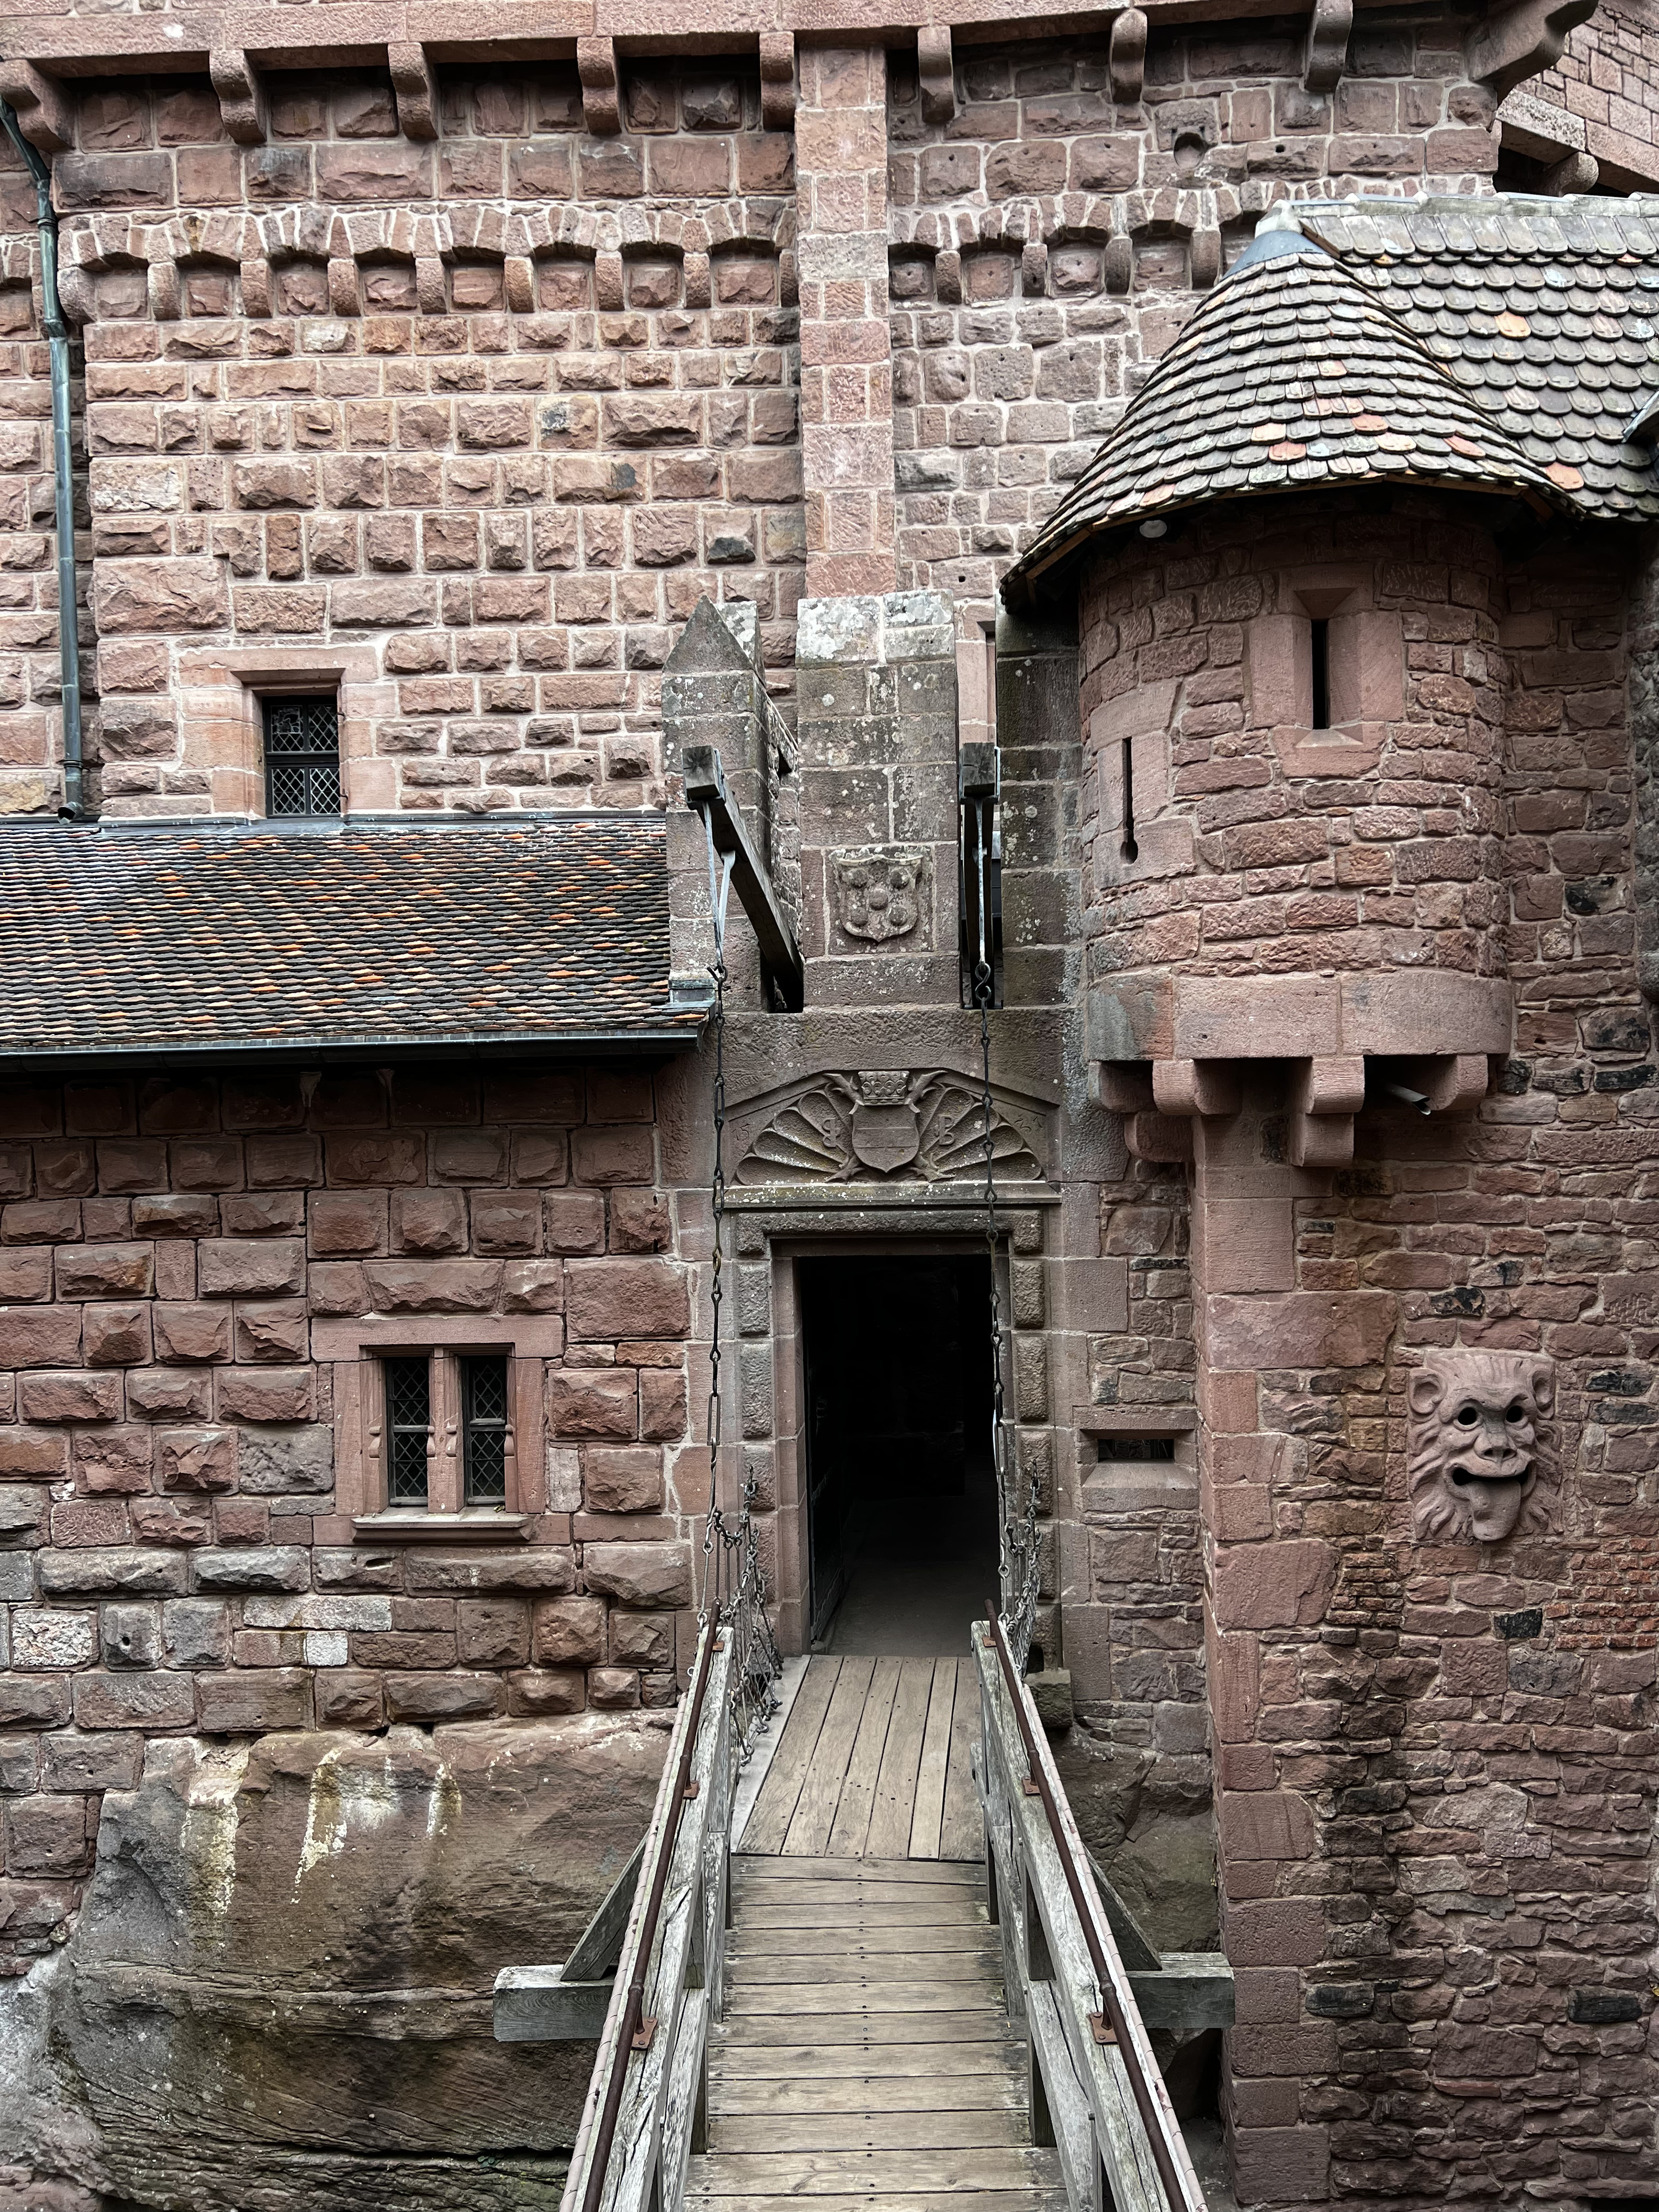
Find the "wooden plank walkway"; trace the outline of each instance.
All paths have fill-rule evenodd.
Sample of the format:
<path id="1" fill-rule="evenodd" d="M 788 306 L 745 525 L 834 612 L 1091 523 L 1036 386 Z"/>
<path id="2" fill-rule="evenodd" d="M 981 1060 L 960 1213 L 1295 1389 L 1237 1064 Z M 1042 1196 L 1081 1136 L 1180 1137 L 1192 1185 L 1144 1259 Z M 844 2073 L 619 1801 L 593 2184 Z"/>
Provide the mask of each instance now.
<path id="1" fill-rule="evenodd" d="M 708 2148 L 690 2160 L 687 2212 L 782 2212 L 807 2200 L 836 2212 L 1066 2212 L 1057 2153 L 1032 2147 L 1026 2039 L 1009 2028 L 1001 1976 L 1001 1949 L 986 1911 L 982 1817 L 969 1760 L 979 1729 L 979 1689 L 971 1660 L 858 1657 L 816 1656 L 807 1663 L 735 1848 L 724 2020 L 711 2032 L 708 2071 Z"/>
<path id="2" fill-rule="evenodd" d="M 813 1657 L 809 1662 L 736 1850 L 757 1856 L 969 1862 L 983 1858 L 982 1819 L 969 1761 L 979 1725 L 978 1687 L 971 1659 L 880 1659 L 848 1656 Z"/>
<path id="3" fill-rule="evenodd" d="M 793 1786 L 781 1846 L 732 1859 L 732 1929 L 728 1939 L 725 2018 L 711 2033 L 708 2068 L 707 2150 L 690 2159 L 684 2203 L 696 2212 L 781 2212 L 807 2201 L 839 2212 L 1066 2212 L 1057 2152 L 1032 2147 L 1025 2039 L 1010 2029 L 1003 1994 L 1000 1947 L 988 1923 L 981 1869 L 963 1861 L 809 1854 L 789 1847 L 794 1823 L 817 1775 L 803 1771 Z M 911 1695 L 910 1820 L 936 1841 L 949 1789 L 957 1685 L 925 1661 L 924 1689 Z M 838 1678 L 836 1661 L 816 1703 L 817 1731 L 842 1765 L 842 1796 L 872 1689 L 869 1662 Z M 836 1711 L 836 1688 L 863 1675 L 858 1714 Z M 817 1833 L 826 1791 L 811 1788 L 807 1814 Z M 943 1783 L 923 1779 L 931 1748 Z"/>

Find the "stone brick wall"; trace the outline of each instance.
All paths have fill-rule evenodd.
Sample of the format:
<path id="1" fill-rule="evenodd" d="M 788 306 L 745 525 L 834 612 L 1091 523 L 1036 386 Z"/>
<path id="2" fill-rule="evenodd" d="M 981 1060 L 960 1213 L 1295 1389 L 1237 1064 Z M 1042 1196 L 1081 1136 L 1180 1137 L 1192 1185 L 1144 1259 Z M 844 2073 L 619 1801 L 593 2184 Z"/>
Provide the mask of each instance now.
<path id="1" fill-rule="evenodd" d="M 1602 0 L 1592 19 L 1572 30 L 1559 64 L 1526 83 L 1527 120 L 1535 125 L 1543 120 L 1533 109 L 1559 110 L 1567 122 L 1561 136 L 1562 152 L 1578 149 L 1596 162 L 1601 187 L 1623 191 L 1651 190 L 1659 179 L 1659 25 L 1645 0 Z"/>
<path id="2" fill-rule="evenodd" d="M 1500 795 L 1503 699 L 1496 552 L 1478 519 L 1445 516 L 1431 499 L 1381 492 L 1347 499 L 1246 504 L 1095 563 L 1082 594 L 1083 711 L 1089 733 L 1082 826 L 1091 840 L 1091 973 L 1180 965 L 1182 973 L 1221 975 L 1441 967 L 1489 976 L 1504 969 Z M 1346 593 L 1347 631 L 1330 622 L 1334 719 L 1340 676 L 1356 711 L 1338 728 L 1315 732 L 1297 695 L 1300 591 L 1325 585 Z M 1135 857 L 1127 856 L 1122 784 L 1124 749 L 1132 751 Z"/>
<path id="3" fill-rule="evenodd" d="M 58 655 L 51 405 L 47 353 L 35 302 L 34 192 L 8 141 L 0 140 L 0 817 L 42 811 L 58 801 L 60 662 Z M 77 417 L 83 405 L 83 392 L 76 388 L 73 404 Z"/>
<path id="4" fill-rule="evenodd" d="M 1072 40 L 957 49 L 957 113 L 944 125 L 924 123 L 917 82 L 896 64 L 890 101 L 893 237 L 891 288 L 901 579 L 988 602 L 1000 573 L 1053 509 L 1206 288 L 1252 234 L 1257 214 L 1279 198 L 1488 190 L 1498 151 L 1492 98 L 1464 76 L 1462 20 L 1374 29 L 1358 18 L 1346 74 L 1334 93 L 1307 93 L 1301 83 L 1306 20 L 1155 27 L 1148 40 L 1142 100 L 1115 102 L 1105 41 Z"/>
<path id="5" fill-rule="evenodd" d="M 161 83 L 89 88 L 78 102 L 79 149 L 57 161 L 68 302 L 84 324 L 102 803 L 112 813 L 262 808 L 252 684 L 341 678 L 349 804 L 362 808 L 659 804 L 659 673 L 675 633 L 701 594 L 751 600 L 784 689 L 802 563 L 790 139 L 759 131 L 759 79 L 641 72 L 629 79 L 623 136 L 585 138 L 575 71 L 542 67 L 514 76 L 447 73 L 437 145 L 401 138 L 389 79 L 361 70 L 274 81 L 269 144 L 245 149 L 227 141 L 210 94 Z"/>
<path id="6" fill-rule="evenodd" d="M 1242 1276 L 1223 1238 L 1194 1234 L 1199 1466 L 1209 1598 L 1208 1684 L 1217 1766 L 1224 1942 L 1239 1978 L 1227 2091 L 1242 2197 L 1286 2202 L 1636 2191 L 1650 2175 L 1653 2083 L 1644 2027 L 1656 1929 L 1649 1859 L 1656 1808 L 1651 1173 L 1656 1153 L 1653 1038 L 1635 981 L 1623 549 L 1493 566 L 1422 543 L 1411 573 L 1468 574 L 1406 633 L 1476 654 L 1504 739 L 1493 794 L 1508 895 L 1495 924 L 1517 997 L 1516 1046 L 1474 1119 L 1422 1119 L 1386 1106 L 1361 1115 L 1352 1168 L 1298 1170 L 1283 1164 L 1279 1077 L 1247 1065 L 1241 1115 L 1194 1124 L 1194 1221 L 1218 1217 L 1247 1190 L 1259 1237 L 1282 1215 L 1286 1261 Z M 1414 1536 L 1406 1489 L 1407 1384 L 1428 1352 L 1459 1347 L 1538 1352 L 1554 1361 L 1565 1490 L 1553 1526 L 1494 1547 Z M 1360 821 L 1368 793 L 1324 787 L 1334 822 Z M 1454 756 L 1464 719 L 1449 697 L 1437 717 Z M 1215 526 L 1185 556 L 1200 579 Z"/>
<path id="7" fill-rule="evenodd" d="M 696 1451 L 684 1462 L 692 1318 L 681 1253 L 706 1238 L 706 1202 L 663 1186 L 674 1137 L 648 1072 L 618 1066 L 471 1074 L 441 1068 L 10 1088 L 1 1103 L 0 1509 L 5 1608 L 0 1635 L 0 1789 L 5 1792 L 0 1942 L 20 1972 L 60 1928 L 90 1863 L 101 1791 L 133 1786 L 148 1735 L 421 1724 L 672 1705 L 692 1579 L 681 1487 L 698 1490 Z M 361 1327 L 368 1346 L 507 1343 L 521 1330 L 534 1351 L 516 1361 L 518 1504 L 529 1525 L 509 1542 L 403 1541 L 354 1531 L 354 1518 L 382 1503 L 363 1467 L 357 1358 L 345 1347 Z M 528 1432 L 525 1407 L 544 1407 L 543 1432 Z"/>

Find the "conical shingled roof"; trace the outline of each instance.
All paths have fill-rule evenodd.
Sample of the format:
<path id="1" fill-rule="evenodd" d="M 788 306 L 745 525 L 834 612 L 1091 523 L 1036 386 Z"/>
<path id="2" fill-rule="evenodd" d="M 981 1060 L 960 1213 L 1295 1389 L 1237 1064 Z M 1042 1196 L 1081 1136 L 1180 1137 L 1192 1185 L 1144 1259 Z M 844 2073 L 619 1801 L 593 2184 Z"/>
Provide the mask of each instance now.
<path id="1" fill-rule="evenodd" d="M 1368 482 L 1440 484 L 1570 503 L 1560 483 L 1462 388 L 1364 283 L 1314 242 L 1281 234 L 1269 252 L 1263 239 L 1198 308 L 1074 487 L 1010 574 L 1009 582 L 1030 580 L 1093 533 L 1212 500 Z"/>

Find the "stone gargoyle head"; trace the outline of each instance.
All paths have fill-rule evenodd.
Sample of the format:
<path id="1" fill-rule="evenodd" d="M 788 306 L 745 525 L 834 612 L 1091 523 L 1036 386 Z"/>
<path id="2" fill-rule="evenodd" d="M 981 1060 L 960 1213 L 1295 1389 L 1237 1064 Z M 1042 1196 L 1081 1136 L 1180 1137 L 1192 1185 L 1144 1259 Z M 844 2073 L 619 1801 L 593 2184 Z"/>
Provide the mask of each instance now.
<path id="1" fill-rule="evenodd" d="M 1408 1491 L 1418 1536 L 1488 1543 L 1546 1528 L 1551 1522 L 1560 1479 L 1552 1417 L 1555 1396 L 1554 1362 L 1542 1355 L 1482 1351 L 1431 1352 L 1408 1377 Z"/>

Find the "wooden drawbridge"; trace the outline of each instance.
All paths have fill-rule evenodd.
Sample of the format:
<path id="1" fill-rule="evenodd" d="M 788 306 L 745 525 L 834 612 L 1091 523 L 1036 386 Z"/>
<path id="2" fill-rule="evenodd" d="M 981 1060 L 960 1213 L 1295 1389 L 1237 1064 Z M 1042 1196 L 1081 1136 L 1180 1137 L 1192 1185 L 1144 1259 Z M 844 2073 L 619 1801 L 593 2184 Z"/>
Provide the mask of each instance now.
<path id="1" fill-rule="evenodd" d="M 784 1707 L 745 1769 L 734 1776 L 727 1700 L 730 1655 L 708 1631 L 642 1850 L 565 1966 L 509 1970 L 497 1982 L 496 2034 L 512 2039 L 597 2034 L 599 2048 L 562 2212 L 782 2212 L 786 2204 L 836 2212 L 1206 2212 L 1140 2016 L 1139 1996 L 1168 1977 L 1191 2021 L 1194 1990 L 1223 2017 L 1224 1966 L 1166 1960 L 1135 1975 L 1123 1966 L 1029 1697 L 991 1631 L 979 1630 L 971 1660 L 813 1659 L 787 1669 Z"/>

